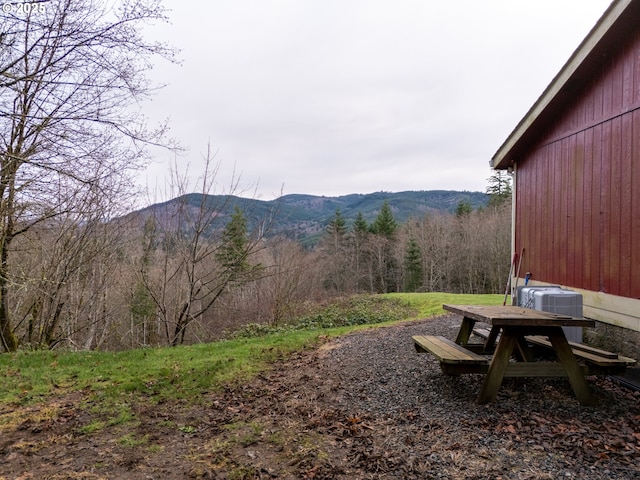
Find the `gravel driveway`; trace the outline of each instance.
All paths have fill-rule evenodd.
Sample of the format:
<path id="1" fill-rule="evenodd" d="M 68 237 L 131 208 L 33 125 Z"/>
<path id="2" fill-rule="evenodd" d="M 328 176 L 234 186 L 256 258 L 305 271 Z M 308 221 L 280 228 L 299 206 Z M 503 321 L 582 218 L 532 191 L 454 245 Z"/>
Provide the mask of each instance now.
<path id="1" fill-rule="evenodd" d="M 482 381 L 481 375 L 446 376 L 441 373 L 438 362 L 430 355 L 416 353 L 411 338 L 413 334 L 435 334 L 454 338 L 461 320 L 459 316 L 449 315 L 430 320 L 359 332 L 329 342 L 318 350 L 297 356 L 263 379 L 271 386 L 269 394 L 273 415 L 286 415 L 295 420 L 292 427 L 316 434 L 315 452 L 296 464 L 300 478 L 395 478 L 490 479 L 547 479 L 570 478 L 606 480 L 640 478 L 640 396 L 606 379 L 592 377 L 588 380 L 600 403 L 593 407 L 581 406 L 576 400 L 567 379 L 505 379 L 495 403 L 481 406 L 474 403 Z M 276 475 L 285 473 L 272 465 L 264 470 Z M 284 389 L 272 387 L 287 378 Z"/>

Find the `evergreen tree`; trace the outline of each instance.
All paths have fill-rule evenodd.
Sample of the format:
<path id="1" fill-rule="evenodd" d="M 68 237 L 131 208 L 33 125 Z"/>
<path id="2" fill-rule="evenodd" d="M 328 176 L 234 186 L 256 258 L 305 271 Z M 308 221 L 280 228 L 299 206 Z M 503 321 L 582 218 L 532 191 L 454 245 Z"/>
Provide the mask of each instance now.
<path id="1" fill-rule="evenodd" d="M 326 235 L 322 243 L 324 252 L 326 256 L 324 261 L 326 272 L 326 277 L 324 281 L 325 288 L 341 293 L 347 292 L 349 280 L 347 229 L 346 222 L 339 209 L 336 209 L 335 214 L 328 223 L 326 230 Z"/>
<path id="2" fill-rule="evenodd" d="M 489 197 L 488 206 L 498 206 L 511 200 L 512 193 L 511 178 L 509 175 L 498 169 L 488 180 L 488 184 L 486 192 Z"/>
<path id="3" fill-rule="evenodd" d="M 136 284 L 131 301 L 130 310 L 133 322 L 135 322 L 136 326 L 142 330 L 142 345 L 148 345 L 151 330 L 149 326 L 153 319 L 156 312 L 156 304 L 151 295 L 148 289 L 144 283 L 139 281 Z"/>
<path id="4" fill-rule="evenodd" d="M 416 292 L 422 287 L 423 279 L 422 256 L 421 251 L 415 239 L 411 238 L 407 246 L 407 249 L 405 253 L 404 263 L 405 271 L 405 291 L 412 292 Z"/>
<path id="5" fill-rule="evenodd" d="M 455 212 L 456 216 L 460 218 L 469 214 L 473 211 L 473 208 L 469 201 L 460 201 L 457 206 Z"/>
<path id="6" fill-rule="evenodd" d="M 216 254 L 216 258 L 229 273 L 233 275 L 245 272 L 250 268 L 247 259 L 248 248 L 247 225 L 246 218 L 240 208 L 236 205 L 230 220 L 225 227 L 222 236 L 222 245 Z"/>
<path id="7" fill-rule="evenodd" d="M 392 237 L 398 228 L 398 224 L 394 217 L 389 203 L 385 200 L 376 219 L 371 226 L 371 232 L 388 237 Z"/>
<path id="8" fill-rule="evenodd" d="M 334 217 L 330 220 L 327 226 L 326 231 L 329 235 L 335 238 L 342 238 L 347 232 L 346 221 L 342 215 L 339 209 L 336 209 Z"/>
<path id="9" fill-rule="evenodd" d="M 353 231 L 356 235 L 361 236 L 364 234 L 369 232 L 369 227 L 362 213 L 363 212 L 358 212 L 358 213 L 353 225 Z"/>
<path id="10" fill-rule="evenodd" d="M 370 290 L 370 283 L 367 278 L 366 273 L 368 261 L 368 257 L 367 246 L 369 234 L 369 226 L 362 212 L 358 212 L 355 220 L 352 226 L 352 234 L 351 238 L 353 255 L 352 272 L 351 276 L 354 281 L 354 291 Z"/>
<path id="11" fill-rule="evenodd" d="M 369 270 L 372 274 L 371 279 L 371 284 L 372 290 L 378 293 L 386 293 L 401 289 L 401 285 L 399 285 L 398 266 L 399 266 L 394 254 L 394 240 L 396 231 L 399 227 L 394 217 L 390 206 L 387 201 L 384 201 L 379 213 L 369 229 L 373 236 L 370 246 L 371 250 L 369 252 Z"/>

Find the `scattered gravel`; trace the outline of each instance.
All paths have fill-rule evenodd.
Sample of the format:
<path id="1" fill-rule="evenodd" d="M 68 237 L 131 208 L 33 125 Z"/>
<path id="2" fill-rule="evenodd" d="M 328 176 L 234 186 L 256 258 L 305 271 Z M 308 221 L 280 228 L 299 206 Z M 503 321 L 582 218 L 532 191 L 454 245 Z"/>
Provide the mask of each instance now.
<path id="1" fill-rule="evenodd" d="M 496 403 L 481 406 L 474 403 L 483 379 L 481 375 L 444 376 L 441 372 L 437 360 L 429 354 L 416 354 L 411 337 L 416 334 L 434 334 L 455 338 L 461 317 L 450 315 L 431 320 L 355 333 L 330 342 L 317 351 L 300 355 L 265 379 L 272 384 L 287 378 L 293 380 L 288 393 L 278 392 L 280 404 L 279 413 L 306 418 L 305 429 L 318 432 L 325 457 L 319 455 L 304 465 L 314 478 L 344 478 L 541 479 L 575 478 L 601 480 L 640 478 L 640 396 L 605 379 L 590 377 L 589 382 L 599 401 L 598 406 L 586 407 L 577 403 L 567 379 L 504 379 Z"/>

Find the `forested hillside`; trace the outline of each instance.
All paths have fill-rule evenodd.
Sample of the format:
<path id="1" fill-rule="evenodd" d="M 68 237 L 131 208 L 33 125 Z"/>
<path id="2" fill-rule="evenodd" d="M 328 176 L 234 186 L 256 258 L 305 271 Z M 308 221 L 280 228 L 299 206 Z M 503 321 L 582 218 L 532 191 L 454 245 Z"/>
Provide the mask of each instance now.
<path id="1" fill-rule="evenodd" d="M 308 304 L 336 296 L 366 293 L 445 291 L 471 293 L 498 293 L 503 290 L 509 268 L 510 232 L 510 210 L 508 196 L 490 195 L 488 205 L 475 209 L 463 200 L 452 213 L 433 208 L 420 215 L 420 206 L 413 209 L 405 222 L 396 215 L 392 195 L 378 203 L 365 195 L 352 205 L 367 208 L 370 221 L 360 212 L 350 221 L 334 203 L 314 211 L 308 204 L 312 197 L 291 197 L 280 203 L 239 202 L 237 197 L 218 197 L 190 194 L 143 211 L 109 222 L 74 216 L 30 230 L 15 240 L 11 256 L 10 306 L 12 318 L 22 319 L 12 330 L 20 346 L 118 350 L 142 346 L 173 345 L 213 340 L 248 323 L 283 325 L 305 312 Z M 313 247 L 272 229 L 293 200 L 319 234 Z M 288 225 L 298 225 L 290 219 Z"/>
<path id="2" fill-rule="evenodd" d="M 427 214 L 442 213 L 454 213 L 460 204 L 466 205 L 472 209 L 477 209 L 487 205 L 488 195 L 481 192 L 435 190 L 429 191 L 380 192 L 365 194 L 353 194 L 335 197 L 295 194 L 285 195 L 277 199 L 269 201 L 233 196 L 199 194 L 195 193 L 186 194 L 165 202 L 152 205 L 132 214 L 141 224 L 150 217 L 167 220 L 167 212 L 186 207 L 197 210 L 204 201 L 208 209 L 215 209 L 222 216 L 229 218 L 236 206 L 244 212 L 250 229 L 254 228 L 268 217 L 272 217 L 265 236 L 283 235 L 305 243 L 315 243 L 333 215 L 338 209 L 348 225 L 352 225 L 360 213 L 368 223 L 374 220 L 385 202 L 389 205 L 397 221 L 403 223 L 411 218 L 418 219 Z"/>

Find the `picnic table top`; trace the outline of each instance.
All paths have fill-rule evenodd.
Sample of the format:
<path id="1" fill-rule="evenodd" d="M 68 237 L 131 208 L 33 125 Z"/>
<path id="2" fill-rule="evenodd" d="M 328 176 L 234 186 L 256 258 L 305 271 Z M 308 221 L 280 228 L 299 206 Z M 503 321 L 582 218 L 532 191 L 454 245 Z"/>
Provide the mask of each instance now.
<path id="1" fill-rule="evenodd" d="M 458 305 L 443 304 L 443 308 L 450 312 L 462 315 L 464 317 L 490 324 L 494 326 L 568 326 L 591 327 L 595 326 L 596 321 L 536 310 L 515 306 Z"/>

